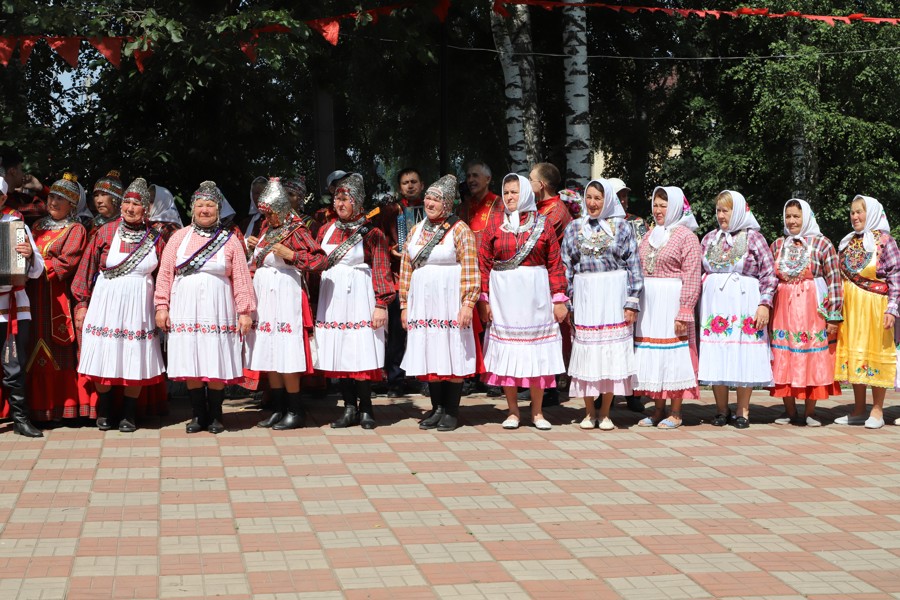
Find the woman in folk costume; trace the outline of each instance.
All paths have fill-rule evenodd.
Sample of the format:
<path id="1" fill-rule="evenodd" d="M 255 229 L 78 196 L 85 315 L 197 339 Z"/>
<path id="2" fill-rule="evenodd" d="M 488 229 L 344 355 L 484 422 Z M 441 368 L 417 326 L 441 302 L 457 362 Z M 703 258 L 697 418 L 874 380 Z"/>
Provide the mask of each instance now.
<path id="1" fill-rule="evenodd" d="M 633 376 L 636 372 L 634 356 L 633 325 L 637 317 L 643 285 L 643 277 L 634 231 L 625 220 L 625 212 L 609 180 L 592 180 L 585 189 L 585 215 L 568 224 L 564 234 L 561 249 L 569 295 L 573 306 L 574 340 L 568 372 L 571 378 L 569 395 L 584 400 L 586 415 L 580 426 L 584 429 L 593 429 L 598 423 L 601 430 L 615 429 L 609 414 L 615 394 L 627 396 L 632 394 Z M 599 419 L 595 413 L 594 398 L 602 396 Z"/>
<path id="2" fill-rule="evenodd" d="M 654 414 L 639 421 L 639 425 L 670 429 L 679 427 L 682 422 L 681 407 L 684 399 L 700 399 L 697 377 L 698 360 L 694 312 L 701 288 L 701 253 L 699 240 L 694 233 L 698 226 L 686 197 L 680 187 L 656 187 L 653 193 L 652 210 L 655 226 L 643 239 L 639 249 L 645 280 L 645 287 L 635 333 L 635 355 L 637 366 L 635 394 L 652 398 L 655 404 Z M 671 404 L 670 414 L 666 416 L 665 411 L 667 398 Z"/>
<path id="3" fill-rule="evenodd" d="M 126 190 L 121 206 L 122 218 L 101 226 L 92 237 L 71 288 L 76 301 L 75 326 L 84 332 L 78 371 L 92 381 L 98 395 L 95 408 L 98 429 L 106 431 L 113 427 L 112 411 L 115 387 L 124 387 L 122 408 L 117 428 L 122 432 L 135 432 L 139 396 L 144 386 L 150 386 L 164 380 L 164 367 L 153 301 L 154 278 L 164 246 L 160 230 L 146 224 L 150 208 L 150 194 L 146 181 L 138 177 Z"/>
<path id="4" fill-rule="evenodd" d="M 92 196 L 95 210 L 97 214 L 92 219 L 88 230 L 92 234 L 102 226 L 119 218 L 121 204 L 123 200 L 124 186 L 118 170 L 111 170 L 106 175 L 95 183 Z"/>
<path id="5" fill-rule="evenodd" d="M 408 376 L 415 376 L 428 382 L 432 409 L 420 422 L 420 428 L 451 432 L 457 425 L 463 378 L 476 372 L 476 347 L 472 326 L 473 310 L 481 289 L 474 233 L 452 212 L 459 199 L 457 179 L 452 175 L 446 175 L 430 186 L 425 193 L 424 204 L 426 219 L 416 225 L 408 235 L 401 261 L 399 288 L 402 326 L 407 330 L 406 352 L 400 366 Z"/>
<path id="6" fill-rule="evenodd" d="M 893 342 L 895 321 L 900 303 L 900 250 L 890 234 L 890 227 L 882 205 L 874 198 L 858 195 L 851 202 L 850 218 L 853 231 L 843 238 L 839 245 L 839 258 L 844 291 L 843 322 L 838 330 L 835 369 L 835 378 L 852 384 L 854 395 L 854 407 L 850 414 L 836 419 L 834 423 L 844 425 L 863 425 L 867 428 L 877 429 L 883 426 L 883 407 L 886 389 L 894 386 L 896 373 L 896 356 Z M 871 387 L 873 403 L 871 413 L 866 414 L 866 386 Z"/>
<path id="7" fill-rule="evenodd" d="M 278 178 L 271 178 L 259 198 L 259 209 L 266 220 L 251 260 L 254 288 L 257 298 L 257 317 L 248 336 L 245 351 L 247 369 L 268 373 L 273 414 L 257 425 L 278 430 L 285 430 L 303 427 L 305 423 L 305 413 L 300 395 L 301 375 L 314 371 L 308 336 L 313 324 L 304 278 L 305 272 L 322 270 L 326 263 L 325 254 L 293 211 L 284 188 Z"/>
<path id="8" fill-rule="evenodd" d="M 322 273 L 317 306 L 315 335 L 318 349 L 318 369 L 327 377 L 339 378 L 346 412 L 330 426 L 340 428 L 358 424 L 367 430 L 376 426 L 371 399 L 371 382 L 383 379 L 387 308 L 395 293 L 390 267 L 387 242 L 381 230 L 371 224 L 363 215 L 365 195 L 362 176 L 352 172 L 336 182 L 333 205 L 338 217 L 319 230 L 318 241 L 328 257 L 326 269 Z"/>
<path id="9" fill-rule="evenodd" d="M 45 261 L 45 277 L 28 281 L 27 290 L 34 320 L 26 370 L 28 390 L 32 398 L 33 417 L 39 421 L 48 421 L 89 415 L 79 413 L 79 399 L 77 367 L 77 352 L 70 286 L 87 243 L 87 233 L 83 225 L 75 220 L 75 210 L 84 192 L 75 175 L 67 174 L 52 185 L 47 204 L 49 214 L 38 221 L 33 228 L 34 240 Z"/>
<path id="10" fill-rule="evenodd" d="M 305 212 L 308 195 L 305 179 L 302 175 L 294 178 L 287 178 L 282 180 L 282 184 L 290 200 L 292 210 L 297 215 L 313 236 L 317 235 L 319 225 L 312 216 Z"/>
<path id="11" fill-rule="evenodd" d="M 204 181 L 191 197 L 192 224 L 176 232 L 166 246 L 158 273 L 155 299 L 157 327 L 168 332 L 168 373 L 171 380 L 186 380 L 192 407 L 192 420 L 186 426 L 187 434 L 206 430 L 216 434 L 224 431 L 222 412 L 225 385 L 243 381 L 242 337 L 248 333 L 252 324 L 251 313 L 256 310 L 256 300 L 243 246 L 231 228 L 222 226 L 220 219 L 223 197 L 213 181 Z"/>
<path id="12" fill-rule="evenodd" d="M 175 232 L 183 227 L 183 223 L 175 202 L 172 192 L 168 189 L 158 185 L 154 184 L 149 186 L 151 201 L 151 207 L 149 213 L 149 223 L 154 226 L 161 232 L 163 241 L 167 242 Z"/>
<path id="13" fill-rule="evenodd" d="M 835 335 L 842 318 L 843 293 L 838 256 L 831 242 L 822 235 L 809 205 L 805 200 L 791 199 L 785 205 L 783 212 L 785 236 L 772 243 L 778 286 L 775 296 L 771 330 L 772 341 L 774 386 L 770 395 L 783 398 L 785 413 L 775 420 L 775 424 L 802 423 L 816 428 L 822 424 L 815 416 L 815 401 L 842 394 L 840 387 L 835 381 Z M 795 404 L 798 399 L 805 402 L 805 418 L 801 421 Z"/>
<path id="14" fill-rule="evenodd" d="M 43 433 L 31 423 L 26 392 L 25 361 L 26 357 L 25 352 L 29 343 L 31 327 L 31 316 L 30 303 L 24 286 L 0 285 L 0 347 L 7 349 L 2 361 L 2 393 L 8 402 L 10 416 L 4 408 L 2 417 L 11 416 L 13 421 L 13 430 L 16 434 L 28 437 L 43 437 Z M 28 225 L 23 226 L 27 238 L 18 243 L 15 248 L 17 253 L 26 260 L 28 278 L 37 279 L 43 274 L 45 266 L 43 258 L 34 241 Z M 21 213 L 5 205 L 9 188 L 0 169 L 0 222 L 25 221 Z"/>
<path id="15" fill-rule="evenodd" d="M 700 330 L 699 384 L 712 386 L 717 408 L 713 425 L 724 426 L 730 419 L 728 396 L 730 387 L 737 387 L 737 409 L 733 424 L 738 429 L 749 428 L 749 402 L 753 388 L 768 388 L 774 386 L 767 328 L 777 281 L 772 254 L 744 198 L 740 193 L 726 190 L 716 196 L 716 212 L 719 228 L 706 234 L 701 243 L 703 269 L 705 273 L 702 290 L 700 316 Z"/>
<path id="16" fill-rule="evenodd" d="M 482 292 L 478 306 L 482 323 L 491 323 L 484 346 L 484 360 L 488 384 L 502 386 L 508 403 L 509 415 L 502 425 L 505 429 L 515 429 L 521 424 L 516 392 L 519 386 L 530 388 L 532 420 L 536 428 L 547 431 L 552 426 L 542 415 L 543 389 L 556 385 L 555 375 L 565 371 L 562 353 L 562 338 L 558 324 L 568 315 L 565 272 L 556 235 L 544 216 L 537 213 L 534 193 L 528 178 L 512 173 L 503 178 L 503 199 L 505 214 L 502 222 L 492 222 L 485 231 L 479 251 Z"/>

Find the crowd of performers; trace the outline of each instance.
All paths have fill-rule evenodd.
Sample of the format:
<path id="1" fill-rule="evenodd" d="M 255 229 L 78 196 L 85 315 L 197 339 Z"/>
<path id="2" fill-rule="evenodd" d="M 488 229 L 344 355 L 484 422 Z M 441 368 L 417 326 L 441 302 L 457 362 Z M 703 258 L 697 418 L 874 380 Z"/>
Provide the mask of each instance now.
<path id="1" fill-rule="evenodd" d="M 87 208 L 85 189 L 69 173 L 47 189 L 21 172 L 21 161 L 6 159 L 0 185 L 1 221 L 22 220 L 44 209 L 15 251 L 29 259 L 27 286 L 0 286 L 0 327 L 4 394 L 17 434 L 41 437 L 33 422 L 88 416 L 103 430 L 135 431 L 138 416 L 166 410 L 166 380 L 185 381 L 193 413 L 185 431 L 222 433 L 224 386 L 266 377 L 273 411 L 259 426 L 288 431 L 306 424 L 301 383 L 313 373 L 337 380 L 345 411 L 330 426 L 375 428 L 372 384 L 386 379 L 394 392 L 407 376 L 427 383 L 432 405 L 419 427 L 449 432 L 457 427 L 464 380 L 476 378 L 501 389 L 509 405 L 503 428 L 520 427 L 520 389 L 528 390 L 532 424 L 541 431 L 552 428 L 542 411 L 543 392 L 556 388 L 560 374 L 570 377 L 569 396 L 584 401 L 583 429 L 613 430 L 610 411 L 615 395 L 650 397 L 655 410 L 637 424 L 671 430 L 682 425 L 682 401 L 699 398 L 699 385 L 711 385 L 715 399 L 714 425 L 749 428 L 751 390 L 764 389 L 784 400 L 785 412 L 776 422 L 821 426 L 815 402 L 840 393 L 839 381 L 853 384 L 855 407 L 837 423 L 882 428 L 885 391 L 898 385 L 894 326 L 900 300 L 900 254 L 881 204 L 872 197 L 856 196 L 849 205 L 851 229 L 836 248 L 821 234 L 808 202 L 791 198 L 783 208 L 784 235 L 768 245 L 742 194 L 727 189 L 714 197 L 717 227 L 698 240 L 691 204 L 678 186 L 657 187 L 652 194 L 652 227 L 625 212 L 628 189 L 621 180 L 592 179 L 581 197 L 558 193 L 560 174 L 550 163 L 537 164 L 527 177 L 510 173 L 501 180 L 502 197 L 489 192 L 490 170 L 481 161 L 467 165 L 464 203 L 456 177 L 447 174 L 424 189 L 418 171 L 409 168 L 398 175 L 401 200 L 366 214 L 362 175 L 337 171 L 328 180 L 334 204 L 314 217 L 301 212 L 306 188 L 300 179 L 259 178 L 251 184 L 251 212 L 241 228 L 233 224 L 234 212 L 214 182 L 204 181 L 190 197 L 190 225 L 183 226 L 170 191 L 138 177 L 126 187 L 114 170 L 93 186 L 94 215 Z M 736 411 L 730 411 L 729 390 L 736 389 Z M 406 226 L 410 208 L 420 213 Z M 36 195 L 14 192 L 30 186 Z"/>

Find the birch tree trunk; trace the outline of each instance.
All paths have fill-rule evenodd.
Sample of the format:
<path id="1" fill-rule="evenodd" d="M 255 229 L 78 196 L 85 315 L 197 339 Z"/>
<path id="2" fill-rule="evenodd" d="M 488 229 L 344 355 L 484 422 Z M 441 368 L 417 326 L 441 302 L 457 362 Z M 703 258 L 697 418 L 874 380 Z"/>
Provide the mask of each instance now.
<path id="1" fill-rule="evenodd" d="M 527 159 L 525 149 L 524 117 L 522 105 L 522 89 L 518 66 L 513 55 L 513 49 L 505 18 L 491 11 L 491 28 L 502 70 L 505 84 L 504 90 L 506 109 L 506 123 L 508 142 L 508 171 L 518 173 L 527 168 Z"/>
<path id="2" fill-rule="evenodd" d="M 509 148 L 510 172 L 526 173 L 534 163 L 542 161 L 543 152 L 542 133 L 536 86 L 536 72 L 532 50 L 528 7 L 523 5 L 507 5 L 510 16 L 505 18 L 491 11 L 492 33 L 499 56 L 505 84 L 506 120 Z"/>
<path id="3" fill-rule="evenodd" d="M 591 171 L 590 117 L 589 102 L 589 69 L 587 59 L 587 27 L 586 12 L 584 6 L 572 6 L 562 10 L 564 67 L 565 74 L 566 132 L 565 150 L 566 154 L 566 169 L 563 182 L 573 180 L 582 184 L 590 179 Z M 583 0 L 568 0 L 573 5 L 583 4 Z"/>

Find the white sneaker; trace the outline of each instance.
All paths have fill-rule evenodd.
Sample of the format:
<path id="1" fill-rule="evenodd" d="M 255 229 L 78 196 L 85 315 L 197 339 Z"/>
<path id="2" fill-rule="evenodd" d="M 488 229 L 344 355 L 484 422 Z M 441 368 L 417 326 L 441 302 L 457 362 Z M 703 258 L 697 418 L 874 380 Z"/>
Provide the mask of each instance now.
<path id="1" fill-rule="evenodd" d="M 870 417 L 865 420 L 864 424 L 865 428 L 870 429 L 878 429 L 882 428 L 885 424 L 883 418 L 878 419 Z"/>
<path id="2" fill-rule="evenodd" d="M 857 416 L 848 415 L 839 417 L 834 420 L 834 424 L 839 425 L 863 425 L 867 422 L 867 418 L 863 416 Z"/>
<path id="3" fill-rule="evenodd" d="M 585 417 L 579 425 L 580 428 L 586 430 L 590 430 L 595 428 L 597 424 L 596 420 L 589 417 Z"/>
<path id="4" fill-rule="evenodd" d="M 812 416 L 807 416 L 805 421 L 807 427 L 820 427 L 822 426 L 822 422 L 814 417 Z"/>
<path id="5" fill-rule="evenodd" d="M 791 423 L 791 417 L 787 413 L 783 413 L 774 420 L 774 424 L 783 425 L 787 425 Z"/>
<path id="6" fill-rule="evenodd" d="M 511 415 L 507 419 L 503 421 L 502 426 L 503 429 L 517 429 L 520 423 L 518 417 Z"/>
<path id="7" fill-rule="evenodd" d="M 543 418 L 538 419 L 534 420 L 534 426 L 539 430 L 545 431 L 549 430 L 553 427 L 550 422 Z"/>
<path id="8" fill-rule="evenodd" d="M 599 429 L 605 431 L 615 430 L 615 424 L 606 416 L 599 424 Z"/>

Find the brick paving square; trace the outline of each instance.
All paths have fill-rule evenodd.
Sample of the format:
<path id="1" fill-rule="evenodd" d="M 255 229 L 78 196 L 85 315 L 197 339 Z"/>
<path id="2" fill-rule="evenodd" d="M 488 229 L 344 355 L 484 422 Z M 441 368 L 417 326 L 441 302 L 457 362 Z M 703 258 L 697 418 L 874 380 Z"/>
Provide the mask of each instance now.
<path id="1" fill-rule="evenodd" d="M 501 431 L 502 403 L 479 395 L 464 400 L 461 429 L 449 434 L 420 431 L 409 417 L 428 407 L 428 400 L 413 396 L 380 409 L 380 418 L 398 421 L 371 431 L 330 429 L 327 424 L 336 412 L 327 400 L 313 406 L 309 419 L 318 425 L 294 432 L 273 432 L 252 427 L 259 416 L 239 403 L 227 407 L 229 431 L 219 436 L 183 434 L 186 407 L 176 400 L 171 415 L 130 435 L 60 427 L 35 442 L 0 432 L 0 599 L 198 598 L 284 600 L 444 598 L 461 599 L 661 599 L 698 598 L 792 600 L 823 598 L 900 598 L 900 429 L 889 426 L 875 432 L 853 427 L 778 427 L 770 422 L 780 411 L 777 403 L 759 393 L 753 396 L 752 428 L 742 432 L 708 426 L 711 399 L 705 391 L 702 401 L 685 404 L 686 426 L 667 433 L 635 427 L 638 416 L 618 409 L 612 415 L 621 428 L 609 433 L 577 429 L 581 410 L 568 404 L 546 409 L 555 429 Z M 842 414 L 852 398 L 820 402 L 823 415 Z"/>

